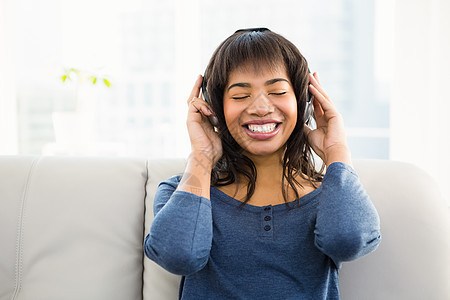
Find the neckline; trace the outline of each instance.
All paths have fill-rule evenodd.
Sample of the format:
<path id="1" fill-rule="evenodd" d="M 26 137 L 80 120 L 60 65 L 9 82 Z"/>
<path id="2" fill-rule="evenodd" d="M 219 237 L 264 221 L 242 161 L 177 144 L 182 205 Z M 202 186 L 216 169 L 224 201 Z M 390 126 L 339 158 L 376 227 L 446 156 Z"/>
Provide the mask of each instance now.
<path id="1" fill-rule="evenodd" d="M 312 191 L 293 201 L 287 202 L 288 206 L 284 203 L 273 205 L 258 206 L 250 204 L 245 204 L 242 208 L 243 210 L 260 212 L 260 211 L 265 209 L 265 208 L 269 207 L 275 211 L 286 210 L 294 208 L 302 208 L 309 203 L 319 194 L 321 190 L 323 185 L 320 185 L 319 187 Z M 233 206 L 238 207 L 242 205 L 242 201 L 236 199 L 215 187 L 211 186 L 210 193 L 216 195 L 218 199 L 225 203 Z M 294 203 L 299 199 L 299 207 Z M 213 198 L 211 196 L 211 201 Z"/>

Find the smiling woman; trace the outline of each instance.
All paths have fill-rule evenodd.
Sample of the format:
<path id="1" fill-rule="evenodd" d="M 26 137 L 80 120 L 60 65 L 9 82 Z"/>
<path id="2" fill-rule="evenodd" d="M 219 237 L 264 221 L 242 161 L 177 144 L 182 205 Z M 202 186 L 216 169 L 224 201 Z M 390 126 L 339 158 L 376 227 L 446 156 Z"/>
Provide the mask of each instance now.
<path id="1" fill-rule="evenodd" d="M 256 28 L 237 31 L 220 44 L 212 56 L 203 78 L 199 76 L 188 98 L 187 126 L 192 149 L 183 175 L 173 177 L 161 183 L 155 196 L 154 211 L 155 217 L 145 241 L 145 254 L 170 272 L 183 275 L 180 287 L 180 299 L 210 299 L 227 298 L 250 299 L 339 299 L 338 272 L 342 262 L 358 258 L 376 249 L 380 241 L 379 217 L 352 167 L 350 152 L 346 143 L 342 118 L 320 83 L 317 73 L 310 74 L 306 61 L 296 47 L 285 38 L 267 29 Z M 309 128 L 306 124 L 310 93 L 314 98 L 314 113 L 318 128 Z M 316 171 L 312 156 L 313 149 L 327 166 L 326 174 Z M 212 117 L 217 119 L 213 124 L 207 120 Z M 203 85 L 203 95 L 199 92 Z"/>
<path id="2" fill-rule="evenodd" d="M 261 155 L 267 155 L 279 150 L 286 142 L 294 129 L 297 122 L 297 102 L 294 91 L 284 68 L 278 68 L 271 71 L 263 66 L 258 70 L 254 69 L 252 65 L 247 65 L 229 73 L 229 84 L 223 98 L 223 107 L 226 124 L 232 136 L 238 143 L 243 146 L 244 152 L 247 156 L 252 154 Z M 271 139 L 270 143 L 262 143 L 266 140 Z"/>
<path id="3" fill-rule="evenodd" d="M 289 41 L 272 33 L 265 28 L 258 28 L 246 35 L 237 35 L 235 39 L 226 39 L 213 55 L 206 70 L 203 84 L 205 96 L 209 99 L 213 110 L 217 113 L 224 151 L 223 156 L 213 170 L 212 184 L 227 185 L 243 178 L 238 173 L 246 174 L 249 192 L 245 198 L 244 204 L 251 198 L 257 174 L 252 171 L 255 167 L 253 161 L 239 153 L 249 147 L 261 154 L 268 154 L 275 149 L 286 153 L 283 158 L 287 169 L 297 170 L 297 176 L 303 180 L 311 181 L 308 185 L 322 177 L 316 171 L 310 147 L 304 147 L 308 142 L 303 133 L 304 124 L 310 117 L 310 94 L 307 86 L 309 69 L 305 59 L 294 45 Z M 286 172 L 286 177 L 281 177 L 283 182 L 287 181 L 294 195 L 298 196 L 297 190 L 294 186 L 297 179 L 290 172 Z M 274 131 L 269 133 L 254 132 L 266 129 L 255 125 L 275 123 Z M 288 191 L 287 185 L 282 192 L 286 199 Z M 270 139 L 274 144 L 262 142 Z M 280 148 L 286 144 L 286 149 Z M 265 36 L 272 36 L 267 40 Z M 245 110 L 246 114 L 241 114 Z"/>

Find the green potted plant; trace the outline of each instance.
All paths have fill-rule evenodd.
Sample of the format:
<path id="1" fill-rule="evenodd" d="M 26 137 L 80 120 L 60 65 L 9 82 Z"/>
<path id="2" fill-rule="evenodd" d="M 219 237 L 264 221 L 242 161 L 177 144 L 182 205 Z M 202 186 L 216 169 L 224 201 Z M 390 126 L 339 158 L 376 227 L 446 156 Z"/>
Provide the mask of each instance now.
<path id="1" fill-rule="evenodd" d="M 75 82 L 75 111 L 79 111 L 80 99 L 80 93 L 82 88 L 84 84 L 88 83 L 93 85 L 92 86 L 96 85 L 98 82 L 102 82 L 106 87 L 110 88 L 111 86 L 110 80 L 103 75 L 93 74 L 95 73 L 75 68 L 67 68 L 64 72 L 60 77 L 63 83 L 70 81 Z"/>
<path id="2" fill-rule="evenodd" d="M 58 111 L 54 111 L 52 115 L 56 144 L 61 147 L 66 148 L 81 147 L 93 141 L 94 123 L 95 118 L 92 109 L 96 96 L 97 89 L 95 87 L 100 85 L 110 89 L 111 83 L 107 76 L 97 73 L 76 68 L 66 68 L 60 78 L 63 84 L 71 84 L 74 89 L 74 102 L 71 110 Z"/>

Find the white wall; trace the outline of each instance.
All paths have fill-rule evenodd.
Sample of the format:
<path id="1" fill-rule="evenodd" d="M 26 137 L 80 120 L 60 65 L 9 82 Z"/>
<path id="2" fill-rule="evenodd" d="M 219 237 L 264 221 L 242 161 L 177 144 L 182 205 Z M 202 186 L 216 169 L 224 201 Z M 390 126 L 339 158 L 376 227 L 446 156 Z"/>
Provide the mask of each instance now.
<path id="1" fill-rule="evenodd" d="M 440 182 L 441 188 L 450 204 L 450 191 L 448 187 L 450 180 L 449 170 L 450 166 L 449 158 L 450 150 L 450 98 L 449 94 L 450 74 L 450 1 L 446 0 L 396 0 L 395 13 L 395 26 L 394 31 L 395 39 L 394 74 L 391 103 L 391 147 L 390 151 L 391 159 L 414 163 L 429 172 Z"/>
<path id="2" fill-rule="evenodd" d="M 12 10 L 13 0 L 4 0 L 0 2 L 0 43 L 2 44 L 0 47 L 0 69 L 3 69 L 0 73 L 0 136 L 1 140 L 0 147 L 0 154 L 17 154 L 18 149 L 17 126 L 16 100 L 15 91 L 14 56 L 12 44 L 13 44 L 13 39 L 11 27 L 13 23 L 12 20 L 12 14 L 5 12 L 11 12 Z"/>

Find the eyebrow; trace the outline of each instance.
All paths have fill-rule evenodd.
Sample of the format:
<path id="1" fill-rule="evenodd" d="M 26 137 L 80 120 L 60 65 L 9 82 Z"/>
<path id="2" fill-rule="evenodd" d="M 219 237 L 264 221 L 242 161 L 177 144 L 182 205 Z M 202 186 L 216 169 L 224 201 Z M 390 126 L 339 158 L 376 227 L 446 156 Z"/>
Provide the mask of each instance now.
<path id="1" fill-rule="evenodd" d="M 289 83 L 289 81 L 283 78 L 276 78 L 269 80 L 264 83 L 265 86 L 268 86 L 276 83 L 280 81 L 284 81 L 288 83 Z M 237 83 L 230 85 L 227 90 L 228 91 L 234 87 L 238 87 L 251 88 L 251 84 L 249 83 Z"/>

